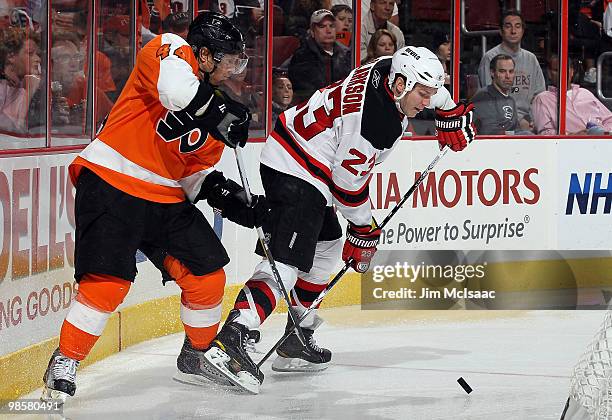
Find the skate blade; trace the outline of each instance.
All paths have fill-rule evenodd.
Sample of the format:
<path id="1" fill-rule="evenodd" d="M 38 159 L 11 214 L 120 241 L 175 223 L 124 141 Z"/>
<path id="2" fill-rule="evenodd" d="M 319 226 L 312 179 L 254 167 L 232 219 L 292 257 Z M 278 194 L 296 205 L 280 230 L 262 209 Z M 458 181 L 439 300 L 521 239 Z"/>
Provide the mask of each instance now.
<path id="1" fill-rule="evenodd" d="M 217 347 L 213 347 L 204 353 L 205 360 L 209 366 L 229 380 L 238 388 L 252 394 L 258 394 L 261 385 L 257 379 L 251 374 L 245 371 L 241 371 L 235 374 L 230 371 L 226 365 L 231 359 L 227 354 Z"/>
<path id="2" fill-rule="evenodd" d="M 220 375 L 215 372 L 213 373 L 216 375 L 215 379 L 210 378 L 200 375 L 194 374 L 190 374 L 179 371 L 177 371 L 172 379 L 177 382 L 185 384 L 200 386 L 226 388 L 231 388 L 235 386 L 231 383 L 225 376 Z"/>
<path id="3" fill-rule="evenodd" d="M 55 402 L 59 405 L 64 405 L 69 395 L 63 392 L 59 391 L 49 388 L 45 384 L 41 395 L 40 400 L 46 402 Z"/>
<path id="4" fill-rule="evenodd" d="M 288 358 L 277 356 L 273 363 L 271 367 L 273 371 L 280 372 L 317 372 L 322 371 L 328 368 L 331 362 L 323 363 L 314 363 L 298 358 Z"/>

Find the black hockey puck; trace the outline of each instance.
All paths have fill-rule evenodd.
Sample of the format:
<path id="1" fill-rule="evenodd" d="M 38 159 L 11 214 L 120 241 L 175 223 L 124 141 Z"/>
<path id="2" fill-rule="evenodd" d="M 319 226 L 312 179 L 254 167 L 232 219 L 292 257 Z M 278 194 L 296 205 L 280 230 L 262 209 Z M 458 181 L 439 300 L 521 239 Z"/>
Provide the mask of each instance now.
<path id="1" fill-rule="evenodd" d="M 469 394 L 473 391 L 471 387 L 469 385 L 463 378 L 464 377 L 461 377 L 457 379 L 457 381 L 467 394 Z"/>

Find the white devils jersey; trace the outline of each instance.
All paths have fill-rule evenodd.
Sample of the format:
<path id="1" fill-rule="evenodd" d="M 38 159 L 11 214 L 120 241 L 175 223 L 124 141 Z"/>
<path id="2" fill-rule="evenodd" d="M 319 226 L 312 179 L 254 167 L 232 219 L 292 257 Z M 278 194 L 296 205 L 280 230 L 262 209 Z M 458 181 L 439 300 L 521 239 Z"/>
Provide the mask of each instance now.
<path id="1" fill-rule="evenodd" d="M 274 130 L 270 133 L 261 155 L 261 163 L 278 171 L 298 177 L 314 185 L 326 198 L 328 206 L 335 204 L 343 216 L 355 225 L 370 225 L 372 218 L 368 187 L 373 167 L 382 162 L 395 146 L 408 125 L 408 118 L 398 111 L 388 84 L 391 61 L 389 56 L 356 68 L 344 79 L 314 93 L 308 101 L 286 110 L 279 116 Z M 432 97 L 430 108 L 450 109 L 455 106 L 447 90 L 443 87 Z"/>

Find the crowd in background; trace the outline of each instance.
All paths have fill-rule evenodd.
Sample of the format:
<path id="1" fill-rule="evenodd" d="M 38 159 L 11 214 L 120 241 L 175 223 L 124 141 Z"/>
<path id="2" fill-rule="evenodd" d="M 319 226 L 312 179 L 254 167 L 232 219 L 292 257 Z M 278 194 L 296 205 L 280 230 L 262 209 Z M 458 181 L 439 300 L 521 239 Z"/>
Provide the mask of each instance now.
<path id="1" fill-rule="evenodd" d="M 91 7 L 86 0 L 60 0 L 50 2 L 52 10 L 47 14 L 43 2 L 31 0 L 5 0 L 0 3 L 0 132 L 21 135 L 44 133 L 49 127 L 52 133 L 88 138 L 110 110 L 129 76 L 135 51 L 161 32 L 172 32 L 185 38 L 191 18 L 193 2 L 184 0 L 139 0 L 135 29 L 131 13 L 131 0 L 101 1 L 93 40 Z M 452 48 L 450 34 L 450 0 L 431 0 L 426 6 L 415 0 L 361 0 L 360 38 L 354 38 L 353 0 L 198 0 L 198 10 L 213 10 L 230 17 L 245 34 L 250 63 L 242 74 L 235 75 L 221 86 L 231 97 L 247 105 L 253 113 L 253 129 L 263 130 L 267 124 L 265 49 L 266 6 L 273 10 L 272 51 L 272 125 L 283 110 L 304 100 L 317 90 L 347 76 L 354 66 L 355 54 L 359 48 L 362 64 L 392 54 L 404 45 L 424 45 L 437 54 L 447 74 L 445 84 L 449 90 L 452 85 Z M 476 1 L 466 1 L 468 19 L 476 20 L 475 16 L 494 16 L 475 29 L 489 29 L 486 51 L 479 37 L 462 38 L 461 81 L 461 98 L 475 101 L 478 126 L 482 134 L 553 135 L 557 129 L 556 101 L 558 96 L 559 75 L 556 45 L 556 9 L 533 12 L 524 1 L 522 12 L 512 9 L 512 1 L 493 2 L 477 15 L 468 6 Z M 612 96 L 612 59 L 604 60 L 604 67 L 597 73 L 597 58 L 612 47 L 612 0 L 570 0 L 569 43 L 571 61 L 567 97 L 567 131 L 572 134 L 599 134 L 612 131 L 611 103 L 597 98 L 596 91 L 598 76 L 608 97 Z M 409 130 L 416 134 L 433 134 L 432 113 L 424 112 L 411 122 Z M 94 73 L 97 81 L 94 93 L 88 80 Z M 46 73 L 49 72 L 50 86 L 45 86 Z M 90 58 L 94 57 L 95 69 L 90 69 Z M 47 31 L 47 16 L 51 17 Z"/>

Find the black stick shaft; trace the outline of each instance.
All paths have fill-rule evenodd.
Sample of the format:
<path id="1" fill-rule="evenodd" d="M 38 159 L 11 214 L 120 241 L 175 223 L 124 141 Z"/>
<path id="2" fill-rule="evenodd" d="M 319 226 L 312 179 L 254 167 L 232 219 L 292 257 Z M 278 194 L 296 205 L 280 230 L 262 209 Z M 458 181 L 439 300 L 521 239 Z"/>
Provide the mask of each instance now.
<path id="1" fill-rule="evenodd" d="M 306 340 L 299 325 L 297 312 L 291 304 L 291 300 L 278 270 L 274 259 L 266 241 L 262 227 L 257 227 L 256 229 L 258 236 L 260 242 L 265 255 L 269 263 L 275 280 L 279 288 L 288 307 L 288 313 L 294 325 L 297 325 L 296 332 L 299 339 L 303 345 L 306 345 Z M 241 151 L 238 147 L 234 149 L 238 169 L 248 202 L 252 203 L 252 193 L 251 195 L 248 179 L 244 170 L 245 166 L 243 162 Z"/>

